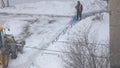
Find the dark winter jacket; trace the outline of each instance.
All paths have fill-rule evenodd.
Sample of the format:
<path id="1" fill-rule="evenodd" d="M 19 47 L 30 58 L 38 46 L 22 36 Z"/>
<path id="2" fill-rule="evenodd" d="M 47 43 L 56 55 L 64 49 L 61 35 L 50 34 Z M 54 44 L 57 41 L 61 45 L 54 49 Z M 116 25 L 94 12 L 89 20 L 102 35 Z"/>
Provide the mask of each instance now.
<path id="1" fill-rule="evenodd" d="M 82 11 L 83 9 L 83 8 L 82 4 L 78 4 L 74 7 L 79 11 Z"/>

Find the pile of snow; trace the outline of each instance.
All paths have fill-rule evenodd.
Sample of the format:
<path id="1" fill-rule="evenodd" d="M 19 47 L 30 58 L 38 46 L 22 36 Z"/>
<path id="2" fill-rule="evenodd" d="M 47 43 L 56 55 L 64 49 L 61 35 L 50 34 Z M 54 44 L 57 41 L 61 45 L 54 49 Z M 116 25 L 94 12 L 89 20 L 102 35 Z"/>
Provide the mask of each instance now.
<path id="1" fill-rule="evenodd" d="M 50 45 L 43 53 L 38 56 L 36 60 L 33 61 L 37 62 L 34 64 L 42 66 L 40 67 L 42 68 L 46 68 L 50 67 L 54 68 L 58 67 L 56 68 L 61 68 L 65 67 L 62 65 L 64 64 L 61 58 L 61 53 L 62 55 L 64 51 L 66 51 L 68 50 L 64 50 L 66 49 L 66 45 L 67 46 L 72 42 L 68 39 L 78 38 L 76 36 L 76 34 L 79 34 L 89 28 L 90 25 L 91 27 L 90 32 L 89 37 L 90 35 L 89 39 L 93 40 L 94 36 L 98 42 L 99 43 L 103 44 L 107 44 L 109 43 L 109 14 L 107 13 L 103 13 L 100 15 L 101 19 L 98 19 L 94 20 L 98 14 L 95 15 L 87 18 L 79 22 L 74 26 L 67 31 L 65 35 L 61 36 L 58 41 L 53 44 Z M 106 53 L 109 53 L 109 50 L 106 50 L 108 48 L 105 48 L 105 51 L 105 53 L 103 49 L 101 50 L 100 46 L 96 47 L 98 48 L 97 50 L 97 54 L 102 55 L 99 53 L 102 52 L 103 51 L 105 54 L 106 51 Z M 66 41 L 69 43 L 60 42 L 62 41 Z M 107 46 L 107 45 L 106 46 L 102 45 L 104 47 L 108 47 Z M 62 57 L 64 58 L 63 55 Z M 30 67 L 33 68 L 35 67 Z M 92 23 L 92 27 L 91 25 Z M 68 51 L 69 52 L 69 49 Z"/>
<path id="2" fill-rule="evenodd" d="M 88 37 L 89 43 L 92 43 L 94 40 L 96 44 L 105 44 L 100 46 L 98 45 L 99 46 L 96 45 L 98 49 L 97 50 L 98 54 L 103 51 L 106 51 L 103 53 L 109 53 L 109 14 L 107 13 L 101 13 L 100 15 L 98 14 L 95 15 L 87 18 L 81 21 L 76 24 L 75 25 L 73 28 L 68 30 L 67 33 L 58 40 L 59 43 L 65 43 L 63 42 L 71 43 L 72 39 L 75 39 L 79 37 L 83 37 L 84 32 L 88 32 Z M 101 47 L 104 47 L 104 50 L 103 48 L 101 52 Z M 97 19 L 98 15 L 100 18 L 101 19 Z"/>
<path id="3" fill-rule="evenodd" d="M 9 21 L 5 23 L 8 24 L 3 27 L 7 28 L 11 30 L 9 31 L 6 30 L 7 35 L 8 34 L 11 34 L 15 36 L 16 36 L 20 35 L 23 31 L 23 29 L 25 26 L 26 24 L 27 26 L 27 22 L 21 21 L 15 20 L 17 21 L 13 20 L 15 21 Z"/>
<path id="4" fill-rule="evenodd" d="M 84 32 L 90 29 L 89 36 L 90 36 L 89 39 L 96 37 L 98 41 L 98 42 L 105 41 L 109 41 L 109 14 L 107 13 L 100 13 L 102 14 L 97 14 L 93 16 L 86 18 L 86 19 L 79 22 L 72 28 L 68 34 L 70 34 L 69 38 L 70 37 L 73 37 L 71 35 L 81 34 L 81 32 Z M 103 43 L 104 45 L 104 42 Z"/>

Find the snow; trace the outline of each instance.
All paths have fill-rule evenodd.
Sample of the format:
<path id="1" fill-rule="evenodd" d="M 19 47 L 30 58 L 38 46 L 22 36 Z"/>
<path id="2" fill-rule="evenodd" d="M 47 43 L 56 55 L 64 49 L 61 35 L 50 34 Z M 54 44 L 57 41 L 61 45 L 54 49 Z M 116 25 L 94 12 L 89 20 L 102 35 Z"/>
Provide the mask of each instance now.
<path id="1" fill-rule="evenodd" d="M 23 57 L 22 60 L 23 58 L 25 59 L 29 59 L 30 61 L 30 57 L 31 59 L 34 58 L 33 61 L 30 62 L 32 63 L 26 62 L 30 64 L 27 66 L 31 65 L 30 68 L 37 68 L 41 67 L 42 68 L 46 68 L 50 67 L 54 68 L 58 67 L 59 68 L 63 68 L 63 64 L 61 59 L 61 55 L 63 50 L 66 45 L 67 47 L 67 44 L 58 42 L 61 41 L 65 41 L 68 39 L 66 38 L 71 38 L 73 34 L 74 36 L 75 32 L 82 30 L 83 27 L 85 26 L 89 26 L 89 24 L 93 23 L 93 28 L 92 26 L 90 33 L 91 31 L 91 34 L 95 34 L 96 36 L 97 37 L 98 37 L 99 42 L 103 42 L 103 44 L 108 44 L 109 34 L 109 17 L 108 13 L 102 13 L 104 18 L 102 19 L 104 20 L 93 21 L 92 19 L 96 16 L 92 16 L 85 19 L 81 21 L 74 26 L 72 27 L 74 28 L 69 29 L 68 33 L 64 34 L 66 35 L 61 36 L 59 40 L 53 44 L 49 45 L 49 47 L 47 47 L 47 50 L 42 52 L 43 51 L 39 50 L 38 51 L 33 49 L 32 52 L 31 49 L 28 49 L 24 50 L 30 52 L 31 53 L 27 53 L 27 56 L 25 58 Z M 16 68 L 20 68 L 22 66 L 27 67 L 26 64 L 22 64 L 24 63 L 20 64 L 18 62 L 18 67 Z M 37 52 L 37 54 L 34 54 L 35 57 L 32 56 L 32 57 L 29 56 L 29 58 L 27 58 L 28 56 L 29 54 L 34 53 L 33 51 Z M 34 42 L 30 41 L 33 43 L 36 43 L 36 44 L 34 45 L 32 46 L 35 46 L 37 46 L 37 44 L 42 42 L 38 42 L 38 43 Z M 102 51 L 100 49 L 98 46 L 98 53 Z M 20 61 L 22 62 L 19 61 L 20 63 L 23 62 L 25 61 Z M 54 52 L 56 51 L 61 51 L 59 52 Z M 96 33 L 92 33 L 93 32 L 95 32 L 96 30 Z M 14 67 L 15 63 L 14 65 L 11 67 Z M 39 51 L 41 53 L 38 53 Z M 102 30 L 102 35 L 101 33 Z M 31 47 L 32 45 L 30 45 Z M 22 55 L 24 56 L 26 55 Z M 21 57 L 20 55 L 19 57 Z"/>
<path id="2" fill-rule="evenodd" d="M 32 35 L 27 38 L 26 39 L 26 47 L 36 47 L 42 49 L 43 48 L 47 48 L 51 43 L 53 39 L 54 41 L 54 37 L 56 37 L 56 35 L 57 35 L 59 31 L 69 23 L 70 19 L 68 18 L 52 18 L 46 17 L 42 17 L 38 20 L 40 20 L 40 22 L 36 22 L 31 24 L 30 22 L 29 27 L 29 33 L 30 31 Z M 41 50 L 40 51 L 38 50 L 39 51 L 35 50 L 31 50 L 31 48 L 24 48 L 24 54 L 23 54 L 18 57 L 19 58 L 13 61 L 15 61 L 19 61 L 18 63 L 16 65 L 15 62 L 14 62 L 13 63 L 11 59 L 10 67 L 14 67 L 21 68 L 21 66 L 25 68 L 29 66 L 29 64 L 34 63 L 38 62 L 37 61 L 37 60 L 31 58 L 36 58 L 40 55 L 38 54 L 41 53 Z M 56 20 L 52 23 L 47 23 L 52 20 Z M 24 61 L 21 61 L 18 60 L 22 60 Z M 35 67 L 38 68 L 40 67 Z M 26 59 L 24 60 L 22 59 Z"/>
<path id="3" fill-rule="evenodd" d="M 11 30 L 6 32 L 8 34 L 14 34 L 12 35 L 17 36 L 23 31 L 23 27 L 27 24 L 27 22 L 17 21 L 15 21 L 15 19 L 13 23 L 13 20 L 11 21 L 5 23 L 10 25 L 8 26 L 4 26 L 7 27 Z M 17 32 L 16 30 L 17 27 Z"/>
<path id="4" fill-rule="evenodd" d="M 35 14 L 50 15 L 54 15 L 69 16 L 74 16 L 76 11 L 75 10 L 76 0 L 72 0 L 70 1 L 42 1 L 34 3 L 28 4 L 30 3 L 24 4 L 20 4 L 13 6 L 15 7 L 0 9 L 0 12 L 7 13 L 11 13 L 16 14 L 20 13 L 18 14 Z M 87 13 L 95 11 L 103 10 L 106 9 L 107 3 L 105 1 L 97 0 L 81 0 L 81 2 L 83 5 L 83 13 Z"/>
<path id="5" fill-rule="evenodd" d="M 85 19 L 79 22 L 74 26 L 67 31 L 66 34 L 60 37 L 59 40 L 52 45 L 51 45 L 46 49 L 51 50 L 51 49 L 57 51 L 62 51 L 56 53 L 57 52 L 52 51 L 54 52 L 45 51 L 44 53 L 51 53 L 55 54 L 53 53 L 57 54 L 55 56 L 58 58 L 56 59 L 61 58 L 58 56 L 61 56 L 61 53 L 62 52 L 64 52 L 64 49 L 66 52 L 65 48 L 66 50 L 66 46 L 70 45 L 59 41 L 69 41 L 68 38 L 71 39 L 73 39 L 73 36 L 75 39 L 76 34 L 80 34 L 79 31 L 81 31 L 81 32 L 87 29 L 90 24 L 92 24 L 92 27 L 90 31 L 90 36 L 93 37 L 91 36 L 97 37 L 98 42 L 102 44 L 106 44 L 110 43 L 108 42 L 109 40 L 109 14 L 107 13 L 101 13 L 103 14 L 103 18 L 102 20 L 98 20 L 94 21 L 92 19 L 97 16 L 92 16 Z M 103 47 L 104 47 L 105 49 L 105 50 L 103 49 L 101 51 L 101 46 L 99 46 L 97 46 L 97 52 L 96 52 L 98 56 L 103 50 L 104 54 L 105 52 L 108 53 L 109 53 L 109 50 L 106 50 L 106 49 L 105 47 L 108 47 L 108 45 L 107 46 L 102 46 Z M 63 68 L 63 64 L 65 63 L 61 63 L 63 62 L 59 60 L 60 63 L 56 63 L 58 62 L 56 60 L 52 60 L 51 62 L 50 60 L 50 63 L 54 63 L 54 67 L 51 68 L 56 68 L 55 64 L 56 65 L 60 64 L 62 66 L 59 67 Z M 48 66 L 46 67 L 45 65 L 45 68 L 50 67 L 51 67 L 51 64 L 47 63 L 49 64 L 44 64 Z M 54 59 L 54 57 L 49 57 L 49 55 L 47 55 L 49 58 L 49 60 Z M 44 60 L 43 58 L 43 63 L 45 63 Z M 68 50 L 67 50 L 68 52 L 70 51 Z M 91 39 L 90 37 L 89 39 Z M 42 57 L 44 57 L 43 55 Z M 93 38 L 92 39 L 93 41 Z M 44 65 L 43 67 L 44 68 Z"/>
<path id="6" fill-rule="evenodd" d="M 66 43 L 67 47 L 69 45 L 68 43 L 72 43 L 71 42 L 71 40 L 77 38 L 78 37 L 79 39 L 80 35 L 82 38 L 85 31 L 86 33 L 89 29 L 88 37 L 89 43 L 93 43 L 91 42 L 94 41 L 98 44 L 106 44 L 104 45 L 95 45 L 97 46 L 96 50 L 97 50 L 96 54 L 99 55 L 101 55 L 102 50 L 105 54 L 108 54 L 109 52 L 109 14 L 107 13 L 102 13 L 100 16 L 102 15 L 103 19 L 99 20 L 92 20 L 97 17 L 95 16 L 99 14 L 97 14 L 95 15 L 87 18 L 77 23 L 77 24 L 67 31 L 65 35 L 60 37 L 58 41 L 58 43 L 60 43 L 69 42 L 67 43 Z M 58 48 L 63 48 L 61 47 L 60 47 Z"/>
<path id="7" fill-rule="evenodd" d="M 72 21 L 72 17 L 64 17 L 65 16 L 74 16 L 76 11 L 75 10 L 74 6 L 76 5 L 76 0 L 64 1 L 59 1 L 56 0 L 52 1 L 42 1 L 34 3 L 19 4 L 12 7 L 1 9 L 0 10 L 1 15 L 0 18 L 0 24 L 4 26 L 5 28 L 9 28 L 11 30 L 5 33 L 12 34 L 18 39 L 24 39 L 26 42 L 26 44 L 24 48 L 24 52 L 23 54 L 19 54 L 17 59 L 13 60 L 10 60 L 9 64 L 9 68 L 63 68 L 63 63 L 61 59 L 62 52 L 65 47 L 68 45 L 59 41 L 68 41 L 69 38 L 75 38 L 75 34 L 79 33 L 79 31 L 84 31 L 88 29 L 89 29 L 89 27 L 92 23 L 92 26 L 90 32 L 90 39 L 95 36 L 97 39 L 98 43 L 109 43 L 109 17 L 108 13 L 101 13 L 100 18 L 104 18 L 100 20 L 93 20 L 98 14 L 88 17 L 85 18 L 79 22 L 78 22 L 72 27 L 67 29 L 66 33 L 61 35 L 60 36 L 57 41 L 53 42 L 60 33 L 61 32 L 63 31 L 65 27 L 67 27 L 70 22 Z M 88 12 L 93 12 L 103 10 L 105 10 L 107 5 L 108 4 L 103 1 L 99 0 L 81 0 L 81 4 L 82 3 L 84 7 L 83 14 L 90 13 Z M 59 17 L 59 16 L 63 16 L 63 17 Z"/>

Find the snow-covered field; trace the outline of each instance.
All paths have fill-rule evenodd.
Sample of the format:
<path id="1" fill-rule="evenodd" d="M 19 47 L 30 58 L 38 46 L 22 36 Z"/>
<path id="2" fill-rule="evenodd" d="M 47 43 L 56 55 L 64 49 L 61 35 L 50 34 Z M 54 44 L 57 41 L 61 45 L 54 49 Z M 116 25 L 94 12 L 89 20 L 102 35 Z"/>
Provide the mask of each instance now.
<path id="1" fill-rule="evenodd" d="M 74 26 L 67 29 L 67 33 L 66 31 L 65 34 L 61 34 L 59 37 L 60 32 L 62 32 L 63 31 L 65 27 L 67 27 L 70 22 L 71 24 L 72 18 L 73 17 L 64 17 L 65 16 L 74 16 L 76 11 L 75 10 L 74 5 L 75 7 L 76 1 L 74 0 L 66 1 L 60 1 L 54 0 L 56 1 L 39 1 L 41 2 L 22 4 L 16 5 L 13 7 L 8 8 L 0 9 L 0 13 L 2 13 L 0 17 L 0 24 L 4 26 L 6 28 L 10 28 L 10 31 L 6 31 L 6 33 L 13 34 L 16 38 L 17 39 L 22 39 L 26 40 L 26 44 L 24 49 L 24 53 L 23 54 L 19 54 L 18 58 L 15 60 L 10 60 L 9 64 L 9 68 L 63 68 L 62 62 L 60 54 L 62 53 L 62 49 L 68 44 L 66 44 L 58 41 L 67 41 L 68 38 L 74 37 L 75 32 L 76 33 L 79 33 L 79 31 L 84 31 L 91 23 L 92 25 L 92 27 L 90 33 L 91 37 L 95 35 L 96 35 L 98 42 L 107 43 L 109 42 L 109 17 L 108 13 L 101 13 L 101 15 L 103 19 L 99 20 L 92 20 L 98 15 L 95 15 L 88 17 L 85 18 L 76 24 Z M 84 7 L 83 14 L 90 13 L 88 12 L 93 12 L 103 10 L 107 9 L 106 8 L 107 4 L 105 1 L 93 0 L 81 0 L 81 4 L 82 3 Z M 62 17 L 58 17 L 60 16 L 64 16 Z M 57 40 L 54 42 L 52 41 Z M 58 40 L 55 39 L 58 38 Z"/>
<path id="2" fill-rule="evenodd" d="M 49 15 L 53 15 L 68 16 L 74 16 L 76 11 L 75 10 L 76 0 L 64 1 L 59 1 L 55 0 L 57 1 L 42 1 L 34 3 L 28 4 L 30 3 L 26 4 L 22 4 L 16 5 L 12 7 L 8 8 L 0 9 L 0 12 L 8 13 L 19 14 L 17 13 L 22 14 L 34 14 Z M 106 9 L 107 3 L 105 1 L 95 0 L 81 0 L 81 2 L 83 5 L 83 14 L 86 13 L 97 11 Z"/>

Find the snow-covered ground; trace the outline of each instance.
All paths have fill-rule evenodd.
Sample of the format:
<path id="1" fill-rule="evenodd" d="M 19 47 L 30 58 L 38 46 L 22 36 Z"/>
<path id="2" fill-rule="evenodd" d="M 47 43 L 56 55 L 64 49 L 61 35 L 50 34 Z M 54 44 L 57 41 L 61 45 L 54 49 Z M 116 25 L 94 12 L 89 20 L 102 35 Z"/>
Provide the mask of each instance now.
<path id="1" fill-rule="evenodd" d="M 19 14 L 17 13 L 22 14 L 40 14 L 45 15 L 43 14 L 48 15 L 53 15 L 68 16 L 74 16 L 76 11 L 75 10 L 75 6 L 77 1 L 76 0 L 64 1 L 59 1 L 55 0 L 57 1 L 42 1 L 34 3 L 28 4 L 30 3 L 26 4 L 22 4 L 13 6 L 15 7 L 8 8 L 0 9 L 0 12 L 8 13 Z M 105 1 L 99 0 L 81 0 L 81 2 L 83 5 L 83 14 L 86 13 L 95 11 L 104 10 L 106 9 L 107 3 Z"/>
<path id="2" fill-rule="evenodd" d="M 93 19 L 97 16 L 92 16 L 85 19 L 79 22 L 74 26 L 71 28 L 69 28 L 67 32 L 59 38 L 59 40 L 53 44 L 50 45 L 43 53 L 38 56 L 37 61 L 35 64 L 37 64 L 41 66 L 41 68 L 49 68 L 47 67 L 54 68 L 63 68 L 63 64 L 64 64 L 61 59 L 61 54 L 63 54 L 64 50 L 65 48 L 66 50 L 66 46 L 67 46 L 72 42 L 68 40 L 68 38 L 71 39 L 75 38 L 76 34 L 79 34 L 79 31 L 82 31 L 87 29 L 90 25 L 91 23 L 92 25 L 92 27 L 90 31 L 90 34 L 92 38 L 92 40 L 96 38 L 97 38 L 98 43 L 102 44 L 109 44 L 109 17 L 108 13 L 102 13 L 103 17 L 103 20 L 97 20 L 93 21 Z M 108 47 L 108 45 L 104 46 L 104 45 L 100 46 L 98 46 L 97 49 L 97 55 L 99 55 L 102 53 L 100 52 L 109 53 L 109 50 L 105 50 L 108 49 L 105 47 Z M 105 49 L 101 49 L 100 47 L 104 47 Z M 65 51 L 67 50 L 64 51 L 69 52 L 69 50 Z M 67 41 L 67 43 L 63 43 L 65 42 Z M 89 39 L 91 39 L 90 37 Z"/>
<path id="3" fill-rule="evenodd" d="M 98 42 L 107 43 L 109 42 L 109 17 L 108 13 L 101 13 L 101 19 L 103 16 L 103 19 L 99 20 L 92 20 L 98 15 L 94 15 L 89 17 L 82 20 L 76 24 L 71 28 L 67 29 L 67 32 L 59 37 L 57 41 L 53 43 L 53 42 L 60 33 L 61 32 L 63 31 L 65 27 L 67 27 L 70 22 L 71 24 L 72 18 L 70 17 L 64 17 L 65 16 L 74 16 L 76 11 L 75 10 L 74 6 L 75 8 L 76 1 L 74 0 L 66 1 L 60 1 L 54 0 L 56 1 L 42 1 L 34 3 L 23 4 L 15 5 L 15 7 L 0 9 L 0 13 L 4 13 L 6 14 L 1 14 L 0 19 L 0 24 L 1 24 L 6 28 L 10 28 L 11 31 L 6 31 L 7 33 L 12 34 L 17 38 L 15 39 L 22 39 L 26 40 L 26 44 L 24 49 L 24 53 L 23 54 L 19 54 L 18 58 L 15 60 L 10 60 L 9 64 L 9 68 L 52 68 L 63 68 L 61 57 L 62 50 L 67 44 L 58 41 L 67 41 L 68 38 L 74 37 L 75 32 L 76 33 L 79 33 L 79 31 L 84 31 L 91 23 L 92 25 L 92 27 L 90 32 L 91 38 L 95 34 L 97 38 Z M 87 13 L 92 12 L 98 11 L 106 9 L 107 4 L 105 1 L 93 0 L 81 0 L 81 4 L 82 3 L 84 7 L 83 14 Z M 24 14 L 28 14 L 29 15 L 24 15 Z M 64 16 L 63 17 L 59 17 L 60 16 L 62 16 Z M 54 16 L 58 16 L 58 17 L 57 17 Z"/>

